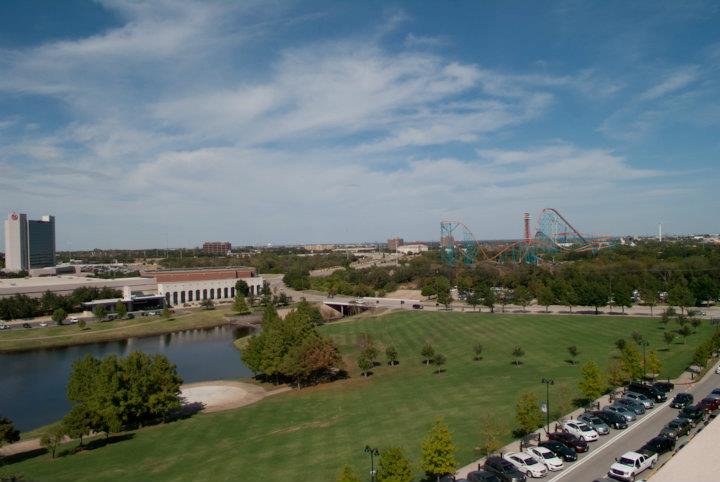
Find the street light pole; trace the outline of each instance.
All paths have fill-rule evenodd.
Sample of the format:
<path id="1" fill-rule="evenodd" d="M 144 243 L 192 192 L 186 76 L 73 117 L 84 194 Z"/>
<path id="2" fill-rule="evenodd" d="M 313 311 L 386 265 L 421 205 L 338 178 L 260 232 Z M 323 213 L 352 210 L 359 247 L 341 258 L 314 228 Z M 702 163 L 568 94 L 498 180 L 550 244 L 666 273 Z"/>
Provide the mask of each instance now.
<path id="1" fill-rule="evenodd" d="M 549 433 L 550 416 L 549 395 L 549 386 L 554 384 L 554 380 L 550 379 L 542 378 L 541 383 L 546 384 L 546 420 L 547 424 L 546 433 Z"/>
<path id="2" fill-rule="evenodd" d="M 370 473 L 372 482 L 375 482 L 375 478 L 376 472 L 374 468 L 374 456 L 378 456 L 380 451 L 376 448 L 371 448 L 370 446 L 366 445 L 364 451 L 370 455 L 371 459 L 371 471 Z"/>

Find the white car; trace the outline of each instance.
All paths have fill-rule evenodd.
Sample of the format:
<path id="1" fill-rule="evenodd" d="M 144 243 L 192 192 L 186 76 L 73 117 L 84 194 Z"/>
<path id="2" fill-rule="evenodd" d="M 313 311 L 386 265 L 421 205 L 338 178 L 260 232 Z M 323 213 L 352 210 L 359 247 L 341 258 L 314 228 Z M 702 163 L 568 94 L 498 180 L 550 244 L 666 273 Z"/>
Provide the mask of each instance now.
<path id="1" fill-rule="evenodd" d="M 70 324 L 77 324 L 79 321 L 79 319 L 75 317 L 71 317 L 67 319 L 67 322 Z"/>
<path id="2" fill-rule="evenodd" d="M 0 330 L 6 330 L 11 328 L 8 324 L 2 323 L 0 323 Z"/>
<path id="3" fill-rule="evenodd" d="M 44 322 L 40 322 L 39 325 L 41 327 L 47 327 L 48 325 L 48 323 L 43 321 Z"/>
<path id="4" fill-rule="evenodd" d="M 716 374 L 720 374 L 720 366 L 719 364 L 716 368 L 715 372 Z"/>
<path id="5" fill-rule="evenodd" d="M 363 298 L 358 298 L 354 301 L 356 305 L 357 304 L 362 305 L 366 302 L 365 301 Z"/>
<path id="6" fill-rule="evenodd" d="M 511 463 L 521 472 L 529 477 L 538 478 L 543 477 L 548 473 L 548 469 L 536 459 L 526 453 L 518 452 L 511 452 L 509 453 L 503 454 L 503 458 Z"/>
<path id="7" fill-rule="evenodd" d="M 564 467 L 563 461 L 555 455 L 556 454 L 544 447 L 529 447 L 525 452 L 546 466 L 549 471 L 558 471 L 563 469 Z"/>
<path id="8" fill-rule="evenodd" d="M 576 436 L 582 440 L 587 441 L 597 441 L 599 438 L 599 434 L 587 424 L 583 422 L 579 421 L 567 421 L 563 426 L 564 431 Z"/>

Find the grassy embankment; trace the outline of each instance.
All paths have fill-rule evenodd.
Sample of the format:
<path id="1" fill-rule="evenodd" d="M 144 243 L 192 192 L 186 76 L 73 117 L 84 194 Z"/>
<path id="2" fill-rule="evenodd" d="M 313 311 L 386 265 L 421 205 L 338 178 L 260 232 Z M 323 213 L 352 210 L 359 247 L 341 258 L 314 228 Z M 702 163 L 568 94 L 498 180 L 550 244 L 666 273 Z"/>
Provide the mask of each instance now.
<path id="1" fill-rule="evenodd" d="M 137 317 L 131 320 L 122 320 L 89 324 L 83 329 L 76 325 L 55 326 L 38 329 L 21 329 L 8 330 L 0 332 L 0 352 L 20 351 L 38 348 L 47 348 L 110 341 L 135 337 L 156 335 L 189 329 L 213 327 L 227 323 L 223 316 L 230 312 L 226 309 L 204 310 L 175 315 L 169 320 L 157 316 L 153 317 Z"/>
<path id="2" fill-rule="evenodd" d="M 553 377 L 552 397 L 564 382 L 576 396 L 581 363 L 594 359 L 603 368 L 616 352 L 614 341 L 621 336 L 629 340 L 632 330 L 643 333 L 664 362 L 663 376 L 676 377 L 687 365 L 697 342 L 708 338 L 712 327 L 704 325 L 683 344 L 679 340 L 666 352 L 658 319 L 615 317 L 408 312 L 324 326 L 323 331 L 334 338 L 340 345 L 351 376 L 348 380 L 281 394 L 237 410 L 195 416 L 190 419 L 137 431 L 133 438 L 87 452 L 51 460 L 47 454 L 12 463 L 8 469 L 37 480 L 214 480 L 241 479 L 331 481 L 345 462 L 353 465 L 358 473 L 367 473 L 369 461 L 362 450 L 366 443 L 381 448 L 399 444 L 418 467 L 420 442 L 436 416 L 443 416 L 453 432 L 461 466 L 476 459 L 480 416 L 489 415 L 505 424 L 505 440 L 510 442 L 514 421 L 514 406 L 520 392 L 531 390 L 541 398 L 545 397 L 541 377 Z M 356 341 L 359 333 L 370 333 L 379 345 L 395 344 L 400 354 L 400 366 L 378 366 L 370 378 L 361 378 L 355 365 L 357 350 Z M 444 373 L 435 376 L 433 367 L 421 365 L 419 351 L 427 340 L 448 358 Z M 520 367 L 512 366 L 511 351 L 517 343 L 527 352 Z M 576 345 L 580 353 L 577 365 L 568 364 L 567 346 Z M 473 362 L 472 347 L 476 341 L 484 345 L 483 360 Z"/>

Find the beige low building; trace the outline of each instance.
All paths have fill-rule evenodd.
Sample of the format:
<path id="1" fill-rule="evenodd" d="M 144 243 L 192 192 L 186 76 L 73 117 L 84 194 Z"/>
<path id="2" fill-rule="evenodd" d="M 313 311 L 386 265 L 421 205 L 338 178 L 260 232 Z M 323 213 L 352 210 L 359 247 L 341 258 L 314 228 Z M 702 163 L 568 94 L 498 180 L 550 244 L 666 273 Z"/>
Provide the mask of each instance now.
<path id="1" fill-rule="evenodd" d="M 19 294 L 35 298 L 41 297 L 47 291 L 60 295 L 69 295 L 74 290 L 81 287 L 92 287 L 100 289 L 106 287 L 121 290 L 128 286 L 132 292 L 157 292 L 157 283 L 153 278 L 137 277 L 106 279 L 69 275 L 42 277 L 0 279 L 0 298 L 4 298 Z"/>
<path id="2" fill-rule="evenodd" d="M 716 417 L 684 447 L 679 451 L 648 480 L 652 482 L 707 482 L 720 480 L 720 459 L 716 455 L 718 446 L 720 446 L 720 423 Z"/>

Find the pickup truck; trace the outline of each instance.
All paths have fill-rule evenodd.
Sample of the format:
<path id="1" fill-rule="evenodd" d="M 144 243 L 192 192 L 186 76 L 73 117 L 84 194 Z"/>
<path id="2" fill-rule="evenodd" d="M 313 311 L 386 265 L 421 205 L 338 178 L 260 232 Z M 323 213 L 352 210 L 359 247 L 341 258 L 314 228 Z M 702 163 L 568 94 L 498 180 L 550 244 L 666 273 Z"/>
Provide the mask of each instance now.
<path id="1" fill-rule="evenodd" d="M 636 476 L 648 468 L 653 467 L 656 463 L 658 459 L 658 454 L 643 450 L 636 452 L 628 452 L 619 458 L 616 458 L 616 462 L 612 465 L 608 473 L 609 477 L 625 481 L 633 481 Z"/>

